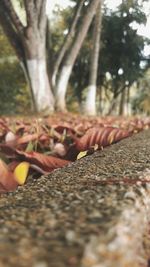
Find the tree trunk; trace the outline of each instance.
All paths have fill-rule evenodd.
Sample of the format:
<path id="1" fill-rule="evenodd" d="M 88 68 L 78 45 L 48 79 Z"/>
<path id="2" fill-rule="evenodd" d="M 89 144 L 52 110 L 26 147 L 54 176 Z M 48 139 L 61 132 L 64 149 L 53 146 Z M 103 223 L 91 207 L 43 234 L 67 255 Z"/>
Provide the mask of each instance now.
<path id="1" fill-rule="evenodd" d="M 117 102 L 117 96 L 114 95 L 112 100 L 111 101 L 109 109 L 107 115 L 111 115 L 113 112 L 116 106 Z"/>
<path id="2" fill-rule="evenodd" d="M 99 89 L 99 106 L 98 111 L 102 116 L 103 114 L 103 88 L 102 85 Z"/>
<path id="3" fill-rule="evenodd" d="M 123 90 L 121 94 L 120 103 L 119 110 L 119 114 L 120 116 L 124 115 L 124 110 L 125 100 L 126 90 Z"/>
<path id="4" fill-rule="evenodd" d="M 29 33 L 27 30 L 26 35 L 26 37 L 24 42 L 24 46 L 26 58 L 26 62 L 28 73 L 28 74 L 30 81 L 33 95 L 36 109 L 37 112 L 53 112 L 54 110 L 54 99 L 50 86 L 48 75 L 47 67 L 45 43 L 46 41 L 46 36 L 44 35 L 41 36 L 38 32 L 33 32 L 29 30 Z"/>
<path id="5" fill-rule="evenodd" d="M 27 59 L 27 64 L 29 77 L 30 77 L 32 92 L 33 92 L 34 100 L 37 112 L 44 112 L 42 111 L 53 112 L 54 110 L 54 99 L 52 94 L 51 91 L 48 77 L 46 65 L 46 60 L 45 58 L 41 59 L 35 58 L 33 59 Z"/>
<path id="6" fill-rule="evenodd" d="M 39 33 L 37 29 L 32 29 L 28 28 L 25 34 L 24 45 L 27 69 L 28 71 L 28 75 L 30 79 L 31 87 L 37 112 L 53 112 L 54 110 L 54 98 L 51 89 L 48 74 L 47 68 L 46 49 L 46 22 L 45 24 L 45 30 Z"/>
<path id="7" fill-rule="evenodd" d="M 54 89 L 56 85 L 56 79 L 60 65 L 64 57 L 67 50 L 69 49 L 76 32 L 76 27 L 79 19 L 81 15 L 81 11 L 85 0 L 79 0 L 77 4 L 76 11 L 74 16 L 73 21 L 70 28 L 68 35 L 67 35 L 63 45 L 61 48 L 55 63 L 53 72 L 52 77 L 52 83 Z"/>
<path id="8" fill-rule="evenodd" d="M 31 90 L 31 94 L 33 98 L 35 106 L 37 112 L 44 112 L 42 111 L 51 112 L 54 110 L 54 98 L 51 90 L 47 72 L 46 53 L 46 21 L 47 23 L 46 14 L 46 0 L 39 0 L 35 1 L 31 0 L 23 0 L 25 9 L 27 21 L 26 22 L 26 27 L 22 24 L 20 19 L 15 11 L 11 0 L 0 0 L 0 23 L 2 24 L 3 28 L 11 43 L 14 48 L 17 55 L 22 65 Z"/>
<path id="9" fill-rule="evenodd" d="M 131 115 L 130 101 L 130 87 L 128 87 L 127 90 L 127 114 L 128 116 Z"/>
<path id="10" fill-rule="evenodd" d="M 31 88 L 31 83 L 28 73 L 28 71 L 25 63 L 20 60 L 20 65 L 23 71 L 25 77 L 26 83 L 27 81 L 28 88 L 32 89 Z M 34 96 L 32 90 L 29 90 L 30 96 L 31 107 L 31 111 L 34 112 L 36 109 L 35 101 L 34 100 Z"/>
<path id="11" fill-rule="evenodd" d="M 55 99 L 56 109 L 59 111 L 65 112 L 67 111 L 66 104 L 66 98 L 65 100 L 66 93 L 68 82 L 70 76 L 72 71 L 72 67 L 68 65 L 69 66 L 63 66 L 63 67 L 59 76 L 59 80 L 57 84 Z"/>
<path id="12" fill-rule="evenodd" d="M 66 110 L 66 103 L 65 99 L 67 88 L 68 83 L 74 64 L 81 47 L 85 38 L 90 25 L 95 14 L 97 8 L 101 0 L 91 0 L 89 4 L 87 11 L 83 19 L 80 29 L 77 33 L 70 49 L 68 52 L 66 57 L 63 63 L 61 70 L 60 69 L 58 80 L 56 84 L 55 96 L 56 98 L 56 106 L 57 110 L 64 111 Z"/>
<path id="13" fill-rule="evenodd" d="M 88 115 L 96 115 L 96 95 L 97 81 L 98 63 L 99 58 L 100 42 L 101 28 L 102 14 L 101 9 L 102 1 L 101 1 L 95 17 L 95 21 L 93 29 L 93 47 L 91 51 L 90 67 L 90 71 L 89 84 L 86 98 L 84 110 L 84 113 Z"/>
<path id="14" fill-rule="evenodd" d="M 94 115 L 92 116 L 96 115 L 96 85 L 89 85 L 87 89 L 88 89 L 86 98 L 84 106 L 84 114 L 89 115 Z"/>

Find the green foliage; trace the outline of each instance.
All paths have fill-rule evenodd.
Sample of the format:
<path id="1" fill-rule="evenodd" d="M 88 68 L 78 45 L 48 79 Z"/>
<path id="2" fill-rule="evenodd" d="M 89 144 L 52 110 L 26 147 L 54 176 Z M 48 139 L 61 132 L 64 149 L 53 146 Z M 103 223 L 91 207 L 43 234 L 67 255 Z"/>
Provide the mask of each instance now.
<path id="1" fill-rule="evenodd" d="M 91 46 L 92 40 L 87 38 L 87 39 L 83 47 L 82 47 L 78 56 L 78 58 L 74 66 L 73 72 L 71 76 L 71 84 L 75 94 L 80 102 L 82 101 L 84 97 L 83 94 L 82 95 L 84 89 L 87 88 L 88 85 L 89 69 L 90 53 L 89 52 L 91 48 Z"/>
<path id="2" fill-rule="evenodd" d="M 3 31 L 1 27 L 0 28 L 0 61 L 1 63 L 3 59 L 4 61 L 4 57 L 5 59 L 6 57 L 11 55 L 12 57 L 15 56 L 14 50 L 13 49 L 8 41 L 6 36 Z"/>
<path id="3" fill-rule="evenodd" d="M 63 9 L 58 7 L 57 8 L 53 13 L 54 16 L 50 24 L 50 38 L 51 54 L 54 61 L 57 56 L 57 55 L 63 44 L 67 34 L 70 28 L 74 15 L 75 10 L 76 8 L 76 4 L 74 6 Z M 71 1 L 76 3 L 77 1 Z"/>
<path id="4" fill-rule="evenodd" d="M 7 62 L 0 64 L 0 82 L 1 80 L 0 87 L 0 114 L 7 114 L 22 113 L 26 113 L 30 111 L 29 93 L 27 89 L 26 82 L 25 82 L 23 73 L 17 61 L 11 64 Z"/>
<path id="5" fill-rule="evenodd" d="M 148 62 L 143 53 L 144 45 L 148 43 L 148 40 L 142 36 L 138 36 L 137 30 L 133 28 L 132 24 L 145 24 L 146 20 L 146 16 L 142 8 L 142 4 L 140 4 L 138 0 L 124 0 L 115 12 L 105 7 L 103 16 L 102 29 L 99 72 L 98 75 L 98 85 L 103 86 L 109 95 L 110 90 L 114 96 L 119 94 L 126 85 L 130 86 L 133 82 L 138 80 L 143 74 L 148 64 Z M 93 25 L 91 25 L 89 32 L 75 64 L 71 77 L 70 84 L 73 89 L 74 93 L 78 98 L 79 101 L 82 101 L 83 93 L 82 94 L 83 89 L 87 87 L 89 74 L 89 59 L 92 42 L 91 32 Z M 75 7 L 70 7 L 68 10 L 58 14 L 63 17 L 63 25 L 57 24 L 59 28 L 59 32 L 57 29 L 57 38 L 53 41 L 55 42 L 58 50 L 59 43 L 62 38 L 61 32 L 70 25 L 73 12 Z M 108 82 L 106 78 L 106 74 L 108 72 L 111 78 Z M 142 67 L 141 62 L 145 62 Z M 80 28 L 80 22 L 78 26 Z"/>
<path id="6" fill-rule="evenodd" d="M 135 113 L 142 112 L 148 115 L 150 115 L 150 68 L 145 74 L 143 78 L 139 79 L 138 84 L 137 82 L 138 91 L 136 95 L 132 100 L 132 108 Z"/>
<path id="7" fill-rule="evenodd" d="M 137 1 L 132 1 L 126 0 L 119 6 L 117 12 L 111 12 L 107 9 L 105 10 L 105 14 L 103 18 L 102 41 L 102 46 L 100 60 L 101 70 L 103 73 L 103 83 L 105 79 L 105 73 L 108 72 L 111 74 L 112 80 L 112 86 L 111 88 L 115 96 L 126 84 L 130 85 L 135 81 L 141 76 L 144 70 L 141 66 L 141 61 L 144 59 L 146 63 L 146 58 L 144 58 L 143 52 L 144 46 L 147 41 L 144 37 L 137 34 L 137 30 L 133 29 L 132 24 L 136 22 L 138 24 L 145 23 L 146 17 L 140 6 Z"/>
<path id="8" fill-rule="evenodd" d="M 26 113 L 26 111 L 30 111 L 30 105 L 29 94 L 24 76 L 24 75 L 17 59 L 13 50 L 6 37 L 1 28 L 0 29 L 0 47 L 1 45 L 0 54 L 0 107 L 0 114 Z"/>

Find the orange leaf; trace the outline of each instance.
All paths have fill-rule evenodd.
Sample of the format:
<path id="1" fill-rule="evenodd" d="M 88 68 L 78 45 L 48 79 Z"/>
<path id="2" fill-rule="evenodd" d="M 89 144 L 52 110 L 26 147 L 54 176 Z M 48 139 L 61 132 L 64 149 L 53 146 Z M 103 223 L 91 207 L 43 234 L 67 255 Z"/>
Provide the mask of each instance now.
<path id="1" fill-rule="evenodd" d="M 76 133 L 74 129 L 75 128 L 72 128 L 68 123 L 66 127 L 66 125 L 59 125 L 54 127 L 55 131 L 56 131 L 61 134 L 63 134 L 64 130 L 68 133 L 67 134 L 71 133 L 74 134 Z"/>
<path id="2" fill-rule="evenodd" d="M 76 140 L 76 147 L 79 151 L 83 151 L 88 150 L 93 147 L 97 144 L 99 149 L 102 147 L 104 147 L 117 142 L 124 138 L 125 138 L 131 135 L 132 134 L 128 131 L 117 128 L 111 127 L 101 127 L 99 128 L 92 128 L 88 130 L 84 136 L 79 139 Z"/>
<path id="3" fill-rule="evenodd" d="M 51 156 L 46 155 L 41 153 L 35 152 L 25 152 L 17 150 L 16 151 L 17 155 L 24 160 L 32 164 L 36 165 L 42 169 L 42 170 L 46 172 L 50 172 L 55 169 L 63 167 L 70 163 L 70 161 L 65 160 L 61 159 Z"/>
<path id="4" fill-rule="evenodd" d="M 13 173 L 9 171 L 7 166 L 1 159 L 0 162 L 0 193 L 9 192 L 9 191 L 13 191 L 17 188 L 18 184 L 17 181 L 15 181 Z"/>
<path id="5" fill-rule="evenodd" d="M 0 144 L 0 152 L 4 154 L 8 157 L 14 158 L 15 156 L 16 158 L 16 153 L 14 148 L 11 146 L 7 144 Z"/>
<path id="6" fill-rule="evenodd" d="M 32 134 L 26 134 L 21 137 L 17 140 L 17 145 L 19 145 L 27 143 L 31 141 L 38 140 L 39 135 L 36 133 Z"/>

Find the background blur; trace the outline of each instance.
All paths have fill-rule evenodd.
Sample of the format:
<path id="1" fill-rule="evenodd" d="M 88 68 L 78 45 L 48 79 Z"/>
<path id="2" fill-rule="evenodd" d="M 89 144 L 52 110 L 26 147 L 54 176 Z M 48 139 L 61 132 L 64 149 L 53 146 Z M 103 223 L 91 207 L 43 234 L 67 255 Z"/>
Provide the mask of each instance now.
<path id="1" fill-rule="evenodd" d="M 96 98 L 95 102 L 97 114 L 103 114 L 101 115 L 111 114 L 115 115 L 150 114 L 150 1 L 126 0 L 107 0 L 103 2 L 102 11 L 101 34 L 98 62 L 97 80 L 96 89 Z M 2 27 L 0 25 L 0 114 L 27 114 L 31 112 L 32 106 L 31 93 L 23 70 L 14 50 L 11 45 Z M 74 16 L 79 1 L 71 0 L 55 0 L 47 1 L 46 8 L 48 29 L 46 37 L 47 57 L 48 72 L 51 73 L 55 62 L 69 32 Z M 73 112 L 83 112 L 88 92 L 89 79 L 90 73 L 91 52 L 93 41 L 93 37 L 94 19 L 89 28 L 72 70 L 67 89 L 66 97 L 67 109 Z M 25 23 L 25 9 L 21 1 L 17 0 L 13 0 L 12 3 L 22 23 Z M 84 5 L 81 12 L 78 24 L 76 26 L 76 31 L 79 32 L 82 20 L 90 1 L 84 1 Z"/>

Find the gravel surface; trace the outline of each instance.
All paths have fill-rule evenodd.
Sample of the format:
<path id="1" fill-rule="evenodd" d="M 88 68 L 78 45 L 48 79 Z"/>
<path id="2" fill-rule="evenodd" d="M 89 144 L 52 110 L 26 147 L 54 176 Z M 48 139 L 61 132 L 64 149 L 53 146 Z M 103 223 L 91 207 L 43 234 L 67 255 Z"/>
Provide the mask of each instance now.
<path id="1" fill-rule="evenodd" d="M 55 171 L 46 177 L 42 177 L 37 180 L 29 180 L 26 185 L 18 188 L 15 192 L 5 194 L 0 196 L 0 267 L 101 267 L 146 267 L 150 251 L 149 223 L 150 213 L 150 131 L 148 130 L 135 135 L 105 149 L 71 164 L 67 167 Z"/>

